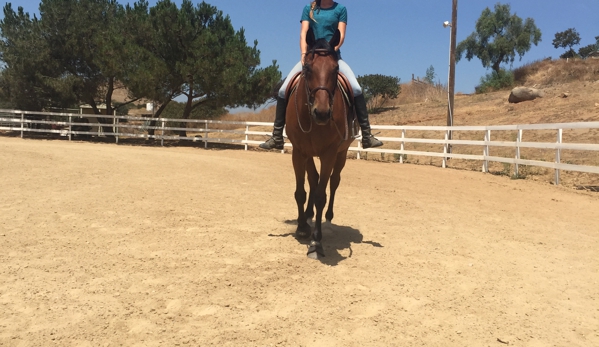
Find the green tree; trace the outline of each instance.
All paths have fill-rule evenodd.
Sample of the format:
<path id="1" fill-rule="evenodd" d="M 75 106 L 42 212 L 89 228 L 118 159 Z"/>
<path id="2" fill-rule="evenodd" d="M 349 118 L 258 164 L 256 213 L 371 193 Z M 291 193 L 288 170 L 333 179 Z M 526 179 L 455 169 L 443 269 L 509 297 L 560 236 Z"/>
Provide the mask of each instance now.
<path id="1" fill-rule="evenodd" d="M 470 61 L 474 56 L 481 60 L 483 67 L 487 68 L 491 67 L 495 72 L 499 73 L 501 63 L 513 63 L 517 54 L 521 58 L 526 52 L 530 50 L 532 44 L 537 45 L 541 40 L 541 32 L 536 26 L 533 19 L 528 18 L 523 21 L 519 16 L 511 14 L 510 5 L 497 3 L 492 11 L 487 7 L 482 13 L 476 24 L 476 31 L 469 36 L 463 41 L 458 44 L 456 50 L 456 61 L 459 61 L 463 55 Z"/>
<path id="2" fill-rule="evenodd" d="M 554 38 L 552 42 L 554 48 L 569 48 L 567 52 L 566 52 L 559 57 L 563 58 L 568 58 L 575 57 L 576 53 L 572 47 L 578 45 L 581 39 L 579 34 L 574 28 L 570 28 L 564 31 L 556 33 Z"/>
<path id="3" fill-rule="evenodd" d="M 208 106 L 204 104 L 197 107 L 193 109 L 190 118 L 195 119 L 212 119 L 217 118 L 228 113 L 228 112 L 225 108 L 215 109 Z M 182 117 L 182 115 L 185 110 L 186 102 L 171 101 L 162 113 L 162 117 L 165 118 L 177 119 Z"/>
<path id="4" fill-rule="evenodd" d="M 202 104 L 216 109 L 224 107 L 247 106 L 251 107 L 260 105 L 269 98 L 272 87 L 282 77 L 275 62 L 263 69 L 258 67 L 260 52 L 255 41 L 253 47 L 247 45 L 243 28 L 235 32 L 229 17 L 215 7 L 203 2 L 194 7 L 191 1 L 183 0 L 179 9 L 171 0 L 160 0 L 149 11 L 148 21 L 154 36 L 144 43 L 144 48 L 158 58 L 154 67 L 158 78 L 156 86 L 147 86 L 153 88 L 156 99 L 161 100 L 163 108 L 157 111 L 157 117 L 172 99 L 182 96 L 187 102 L 181 118 L 189 119 L 193 110 Z"/>
<path id="5" fill-rule="evenodd" d="M 179 89 L 180 82 L 176 76 L 171 74 L 168 63 L 176 60 L 163 58 L 169 54 L 161 52 L 156 42 L 158 35 L 150 20 L 150 8 L 147 0 L 136 1 L 132 6 L 128 4 L 125 9 L 125 18 L 123 30 L 127 38 L 131 43 L 123 61 L 125 73 L 122 77 L 122 82 L 128 90 L 130 99 L 144 98 L 152 101 L 159 106 L 155 112 L 155 117 L 161 117 Z M 148 135 L 154 135 L 155 129 L 148 129 Z M 155 126 L 157 122 L 151 121 L 150 126 Z M 182 115 L 181 111 L 178 118 Z"/>
<path id="6" fill-rule="evenodd" d="M 426 73 L 424 79 L 427 83 L 432 84 L 434 84 L 434 81 L 436 77 L 435 71 L 433 66 L 431 65 L 426 71 Z"/>
<path id="7" fill-rule="evenodd" d="M 578 54 L 583 58 L 587 58 L 589 54 L 594 52 L 599 51 L 599 35 L 595 37 L 596 42 L 595 44 L 591 44 L 583 47 L 579 49 Z"/>
<path id="8" fill-rule="evenodd" d="M 58 74 L 58 78 L 50 77 L 51 85 L 56 89 L 69 89 L 79 102 L 83 102 L 90 105 L 95 114 L 102 114 L 100 105 L 105 105 L 105 114 L 109 115 L 113 114 L 112 96 L 118 80 L 124 74 L 122 62 L 127 44 L 122 31 L 124 16 L 124 8 L 114 0 L 42 0 L 39 7 L 41 35 L 50 52 L 51 60 L 55 65 L 54 69 Z M 98 118 L 101 123 L 107 124 L 112 123 L 110 119 Z M 104 132 L 112 132 L 110 127 L 105 127 Z"/>
<path id="9" fill-rule="evenodd" d="M 42 0 L 39 7 L 41 20 L 41 34 L 50 51 L 51 58 L 57 65 L 56 70 L 60 72 L 60 76 L 66 76 L 66 79 L 53 81 L 57 87 L 61 83 L 66 83 L 76 96 L 78 100 L 88 103 L 97 115 L 101 113 L 98 105 L 103 103 L 107 105 L 106 113 L 111 114 L 112 110 L 110 106 L 115 76 L 114 65 L 114 59 L 115 53 L 112 49 L 116 44 L 111 45 L 111 40 L 119 40 L 118 33 L 115 29 L 121 24 L 118 20 L 121 7 L 115 1 L 107 0 Z"/>
<path id="10" fill-rule="evenodd" d="M 35 16 L 31 17 L 19 6 L 16 12 L 8 2 L 3 9 L 4 17 L 0 22 L 0 59 L 2 63 L 2 72 L 0 76 L 1 91 L 5 104 L 18 109 L 38 111 L 50 106 L 59 107 L 68 107 L 76 103 L 76 99 L 68 87 L 63 84 L 57 85 L 56 80 L 68 80 L 69 76 L 63 76 L 56 70 L 56 66 L 51 58 L 49 47 L 41 35 L 40 22 Z"/>
<path id="11" fill-rule="evenodd" d="M 387 76 L 379 74 L 373 74 L 369 75 L 359 76 L 357 78 L 361 86 L 370 112 L 377 112 L 387 100 L 397 98 L 401 90 L 400 84 L 400 79 L 397 77 Z"/>

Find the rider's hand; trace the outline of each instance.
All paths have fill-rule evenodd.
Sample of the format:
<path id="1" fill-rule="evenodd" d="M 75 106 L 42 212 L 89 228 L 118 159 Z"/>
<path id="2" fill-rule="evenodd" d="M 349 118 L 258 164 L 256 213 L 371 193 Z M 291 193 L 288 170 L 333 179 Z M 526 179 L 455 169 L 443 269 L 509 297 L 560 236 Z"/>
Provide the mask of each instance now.
<path id="1" fill-rule="evenodd" d="M 302 66 L 306 63 L 305 62 L 306 53 L 301 53 L 301 64 Z"/>

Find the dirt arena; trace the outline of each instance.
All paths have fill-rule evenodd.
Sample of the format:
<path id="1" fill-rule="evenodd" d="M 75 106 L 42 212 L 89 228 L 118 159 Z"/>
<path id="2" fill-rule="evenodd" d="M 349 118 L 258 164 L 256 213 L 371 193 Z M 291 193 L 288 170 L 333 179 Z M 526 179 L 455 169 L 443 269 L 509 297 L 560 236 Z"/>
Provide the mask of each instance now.
<path id="1" fill-rule="evenodd" d="M 123 146 L 61 141 L 28 140 L 0 137 L 0 346 L 508 346 L 599 346 L 599 194 L 479 173 L 424 166 L 349 161 L 343 173 L 333 223 L 325 227 L 323 242 L 327 256 L 322 262 L 306 258 L 306 246 L 294 238 L 296 209 L 293 197 L 294 183 L 290 155 L 252 151 Z"/>

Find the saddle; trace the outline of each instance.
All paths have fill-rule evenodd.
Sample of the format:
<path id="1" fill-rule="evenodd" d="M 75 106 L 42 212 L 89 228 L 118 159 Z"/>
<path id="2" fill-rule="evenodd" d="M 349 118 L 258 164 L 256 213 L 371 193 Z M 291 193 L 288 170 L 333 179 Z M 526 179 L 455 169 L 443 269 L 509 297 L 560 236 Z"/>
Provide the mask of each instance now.
<path id="1" fill-rule="evenodd" d="M 346 120 L 346 129 L 351 129 L 353 138 L 356 138 L 358 133 L 357 124 L 357 118 L 354 106 L 354 100 L 353 89 L 349 81 L 345 75 L 340 72 L 339 71 L 337 80 L 337 84 L 341 92 L 342 92 L 343 98 L 346 103 L 352 110 L 349 114 Z M 296 91 L 302 72 L 297 72 L 291 79 L 290 83 L 289 83 L 285 92 L 285 96 L 286 100 L 289 100 L 290 96 Z"/>
<path id="2" fill-rule="evenodd" d="M 341 73 L 338 73 L 337 83 L 344 96 L 344 99 L 348 104 L 351 108 L 353 105 L 353 98 L 354 100 L 353 90 L 349 81 L 345 75 Z M 292 77 L 290 82 L 287 87 L 285 94 L 286 101 L 291 95 L 296 89 L 300 79 L 302 72 L 298 72 Z"/>

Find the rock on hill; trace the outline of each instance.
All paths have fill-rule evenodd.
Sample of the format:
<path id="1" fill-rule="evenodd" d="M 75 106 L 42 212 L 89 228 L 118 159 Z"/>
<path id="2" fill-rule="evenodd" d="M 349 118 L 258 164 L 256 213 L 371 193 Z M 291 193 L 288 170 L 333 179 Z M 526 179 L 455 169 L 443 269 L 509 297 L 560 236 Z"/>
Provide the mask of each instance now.
<path id="1" fill-rule="evenodd" d="M 500 125 L 578 122 L 588 122 L 599 121 L 599 60 L 588 59 L 584 61 L 540 61 L 515 71 L 518 85 L 537 88 L 544 92 L 544 97 L 516 104 L 507 102 L 511 90 L 504 90 L 484 94 L 456 95 L 454 110 L 454 125 Z M 414 86 L 407 84 L 402 86 L 402 96 L 388 105 L 385 111 L 371 115 L 371 124 L 402 125 L 445 125 L 447 116 L 447 101 L 446 92 L 438 93 L 423 93 L 419 99 L 413 90 Z M 567 172 L 563 172 L 562 183 L 567 186 L 599 186 L 599 175 Z M 589 130 L 568 130 L 564 132 L 564 142 L 599 144 L 599 129 Z M 562 161 L 575 164 L 599 165 L 599 152 L 562 151 Z M 524 141 L 554 142 L 556 137 L 555 131 L 526 131 L 524 135 Z M 526 178 L 553 182 L 553 170 L 538 168 L 527 168 Z M 542 150 L 523 150 L 522 154 L 524 158 L 529 159 L 553 161 L 555 155 L 554 151 Z M 449 165 L 455 168 L 481 170 L 481 163 L 474 161 L 451 160 Z M 513 168 L 506 164 L 495 163 L 491 167 L 491 172 L 509 176 Z M 482 154 L 481 147 L 454 146 L 456 153 Z M 508 132 L 492 134 L 492 140 L 514 141 L 516 134 Z M 425 157 L 415 158 L 408 158 L 408 162 L 423 164 L 439 165 L 438 160 Z M 455 132 L 454 139 L 483 139 L 483 133 L 477 135 Z M 491 155 L 513 156 L 513 149 L 493 149 Z M 438 133 L 413 132 L 408 137 L 440 136 Z M 414 150 L 426 150 L 435 146 L 418 145 L 412 144 Z M 385 136 L 386 132 L 381 132 L 379 136 Z M 387 144 L 386 149 L 395 145 Z M 386 134 L 391 137 L 398 134 Z"/>
<path id="2" fill-rule="evenodd" d="M 529 64 L 514 71 L 517 86 L 532 87 L 543 91 L 544 97 L 516 104 L 508 103 L 510 89 L 483 94 L 455 95 L 454 125 L 497 125 L 584 122 L 599 121 L 599 59 L 570 61 L 560 60 L 543 60 Z M 403 84 L 400 96 L 386 105 L 383 112 L 370 115 L 372 125 L 412 125 L 439 126 L 446 125 L 447 109 L 447 91 L 441 87 L 422 88 L 422 83 Z M 599 175 L 570 172 L 562 172 L 561 184 L 565 186 L 576 187 L 599 186 Z M 599 166 L 599 152 L 562 151 L 562 160 L 567 163 Z M 568 130 L 564 132 L 564 142 L 599 144 L 599 129 L 585 130 Z M 553 170 L 535 167 L 521 167 L 521 178 L 553 182 Z M 556 131 L 525 131 L 523 141 L 555 142 Z M 524 159 L 554 161 L 555 151 L 523 149 L 521 154 Z M 257 113 L 230 118 L 269 122 L 274 119 L 274 107 Z M 451 159 L 448 166 L 459 169 L 481 170 L 481 162 Z M 441 160 L 428 157 L 407 156 L 406 162 L 416 164 L 441 165 Z M 489 168 L 492 173 L 510 176 L 514 168 L 508 164 L 492 163 Z M 442 152 L 440 146 L 420 144 L 406 144 L 405 150 L 433 151 Z M 443 135 L 438 132 L 409 131 L 406 136 L 413 138 L 425 137 L 442 139 Z M 482 154 L 481 146 L 454 146 L 454 153 Z M 494 132 L 491 140 L 516 141 L 516 132 Z M 454 139 L 468 139 L 483 140 L 484 133 L 454 132 Z M 371 153 L 361 156 L 370 160 L 397 161 L 397 156 Z M 514 157 L 514 148 L 493 148 L 490 155 Z M 398 131 L 381 131 L 378 136 L 399 137 Z M 399 148 L 399 143 L 388 142 L 384 148 L 390 149 Z"/>
<path id="3" fill-rule="evenodd" d="M 542 61 L 530 65 L 526 75 L 520 77 L 518 84 L 523 86 L 532 87 L 542 90 L 545 96 L 536 100 L 514 104 L 507 102 L 511 90 L 506 90 L 483 94 L 463 95 L 456 95 L 454 109 L 454 125 L 488 125 L 595 121 L 599 121 L 599 60 L 589 60 L 583 61 Z M 446 125 L 447 100 L 444 96 L 431 99 L 402 101 L 401 99 L 388 105 L 388 110 L 371 116 L 373 124 L 432 125 Z M 403 85 L 402 93 L 410 93 L 410 85 Z"/>

